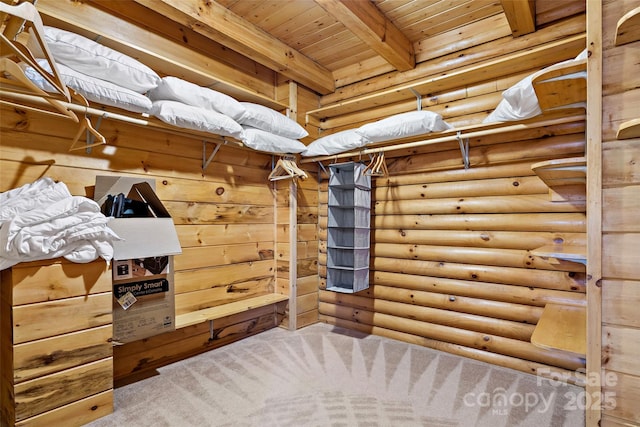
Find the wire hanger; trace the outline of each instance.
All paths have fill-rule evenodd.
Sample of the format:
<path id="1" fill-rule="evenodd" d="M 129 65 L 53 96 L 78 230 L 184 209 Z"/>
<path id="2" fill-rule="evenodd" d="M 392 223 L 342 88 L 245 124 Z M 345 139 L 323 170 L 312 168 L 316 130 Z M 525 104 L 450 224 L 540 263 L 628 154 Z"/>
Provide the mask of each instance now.
<path id="1" fill-rule="evenodd" d="M 305 171 L 302 170 L 297 166 L 293 157 L 283 156 L 278 160 L 269 176 L 269 180 L 272 181 L 296 177 L 303 179 L 309 178 Z"/>
<path id="2" fill-rule="evenodd" d="M 33 68 L 45 78 L 56 90 L 62 96 L 69 102 L 71 97 L 68 89 L 61 78 L 56 65 L 44 39 L 44 26 L 41 18 L 35 6 L 27 1 L 13 6 L 0 1 L 0 17 L 4 21 L 7 15 L 6 24 L 0 36 L 0 45 L 2 52 L 2 56 L 7 56 L 8 48 L 17 58 Z M 46 60 L 51 71 L 47 70 L 38 64 L 31 50 L 35 50 L 36 54 Z M 31 49 L 24 43 L 17 39 L 26 39 Z"/>

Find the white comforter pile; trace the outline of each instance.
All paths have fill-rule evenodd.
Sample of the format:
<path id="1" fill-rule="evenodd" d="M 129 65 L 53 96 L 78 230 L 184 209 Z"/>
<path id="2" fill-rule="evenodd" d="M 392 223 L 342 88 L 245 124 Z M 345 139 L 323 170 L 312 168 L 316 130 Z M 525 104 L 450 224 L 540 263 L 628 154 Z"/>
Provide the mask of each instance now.
<path id="1" fill-rule="evenodd" d="M 8 268 L 20 262 L 24 262 L 63 257 L 73 262 L 86 263 L 101 257 L 108 262 L 113 258 L 113 240 L 121 240 L 107 225 L 109 219 L 102 214 L 97 203 L 87 198 L 79 196 L 72 196 L 64 183 L 55 183 L 51 178 L 43 178 L 35 182 L 0 194 L 0 270 Z"/>

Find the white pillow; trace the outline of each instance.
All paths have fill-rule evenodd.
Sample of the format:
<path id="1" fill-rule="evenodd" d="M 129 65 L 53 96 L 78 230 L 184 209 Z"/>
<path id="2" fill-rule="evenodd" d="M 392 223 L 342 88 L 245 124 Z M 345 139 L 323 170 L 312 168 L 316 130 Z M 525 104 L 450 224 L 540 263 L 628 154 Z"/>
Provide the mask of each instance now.
<path id="1" fill-rule="evenodd" d="M 370 141 L 359 134 L 353 129 L 349 129 L 331 134 L 313 141 L 301 155 L 308 157 L 336 154 L 364 146 L 370 142 Z"/>
<path id="2" fill-rule="evenodd" d="M 495 109 L 484 119 L 482 123 L 490 123 L 499 122 L 520 120 L 524 118 L 507 100 L 503 98 Z M 532 117 L 536 115 L 542 113 L 538 105 L 537 107 L 537 97 L 536 100 L 536 105 L 538 112 L 537 114 L 535 113 L 536 109 L 532 110 Z"/>
<path id="3" fill-rule="evenodd" d="M 165 101 L 154 101 L 150 113 L 164 122 L 179 127 L 191 129 L 210 133 L 222 136 L 230 136 L 239 138 L 242 133 L 242 129 L 240 125 L 230 118 L 220 113 L 210 110 L 198 107 L 188 105 L 175 101 L 163 100 Z"/>
<path id="4" fill-rule="evenodd" d="M 378 142 L 446 130 L 452 127 L 442 120 L 441 115 L 427 110 L 420 110 L 397 114 L 375 122 L 366 124 L 355 130 L 357 133 L 372 142 Z"/>
<path id="5" fill-rule="evenodd" d="M 243 131 L 240 139 L 245 145 L 253 149 L 267 152 L 284 154 L 289 153 L 299 153 L 305 150 L 306 146 L 304 144 L 297 140 L 270 133 L 266 131 L 259 129 L 246 126 L 243 126 Z"/>
<path id="6" fill-rule="evenodd" d="M 161 79 L 159 85 L 147 94 L 152 101 L 163 100 L 167 100 L 178 101 L 188 105 L 210 109 L 228 116 L 237 121 L 245 114 L 245 108 L 236 100 L 230 96 L 195 84 L 172 76 L 168 76 Z"/>
<path id="7" fill-rule="evenodd" d="M 73 70 L 61 64 L 56 64 L 62 79 L 67 86 L 84 96 L 87 100 L 104 105 L 120 108 L 133 112 L 140 113 L 148 112 L 152 105 L 151 101 L 145 96 L 126 88 L 118 86 L 112 83 L 83 74 Z M 41 74 L 31 67 L 25 67 L 25 75 L 40 88 L 48 92 L 57 92 L 44 78 Z M 38 59 L 38 64 L 44 68 L 49 70 L 49 65 L 46 59 Z"/>
<path id="8" fill-rule="evenodd" d="M 308 132 L 295 121 L 280 113 L 270 108 L 261 105 L 248 102 L 240 102 L 246 109 L 245 113 L 238 121 L 240 124 L 263 130 L 274 134 L 293 139 L 300 139 L 308 136 Z"/>
<path id="9" fill-rule="evenodd" d="M 48 45 L 50 51 L 57 63 L 61 63 L 76 71 L 119 85 L 140 93 L 144 93 L 158 85 L 160 78 L 153 70 L 135 59 L 77 34 L 45 25 L 45 33 L 44 38 Z"/>

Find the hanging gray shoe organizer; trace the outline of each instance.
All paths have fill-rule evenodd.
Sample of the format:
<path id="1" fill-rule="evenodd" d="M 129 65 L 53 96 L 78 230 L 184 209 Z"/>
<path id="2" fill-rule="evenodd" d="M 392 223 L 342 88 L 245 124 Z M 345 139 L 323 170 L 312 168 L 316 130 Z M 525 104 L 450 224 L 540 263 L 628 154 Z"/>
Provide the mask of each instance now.
<path id="1" fill-rule="evenodd" d="M 365 165 L 361 163 L 348 162 L 330 165 L 330 174 L 328 194 L 328 237 L 327 260 L 327 290 L 346 293 L 353 293 L 369 288 L 369 266 L 371 199 L 371 177 L 365 174 Z"/>

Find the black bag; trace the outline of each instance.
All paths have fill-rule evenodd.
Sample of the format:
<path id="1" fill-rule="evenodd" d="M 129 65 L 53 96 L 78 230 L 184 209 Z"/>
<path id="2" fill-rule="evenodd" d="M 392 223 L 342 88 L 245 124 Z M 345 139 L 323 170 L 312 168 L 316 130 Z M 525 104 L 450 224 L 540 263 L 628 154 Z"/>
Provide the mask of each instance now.
<path id="1" fill-rule="evenodd" d="M 161 274 L 167 265 L 169 260 L 168 256 L 161 256 L 157 257 L 144 258 L 143 265 L 146 270 L 150 271 L 153 275 Z"/>
<path id="2" fill-rule="evenodd" d="M 118 218 L 137 217 L 145 217 L 149 216 L 149 208 L 147 203 L 140 201 L 127 198 L 121 193 L 115 196 L 109 194 L 106 200 L 102 207 L 102 212 L 105 216 Z"/>

